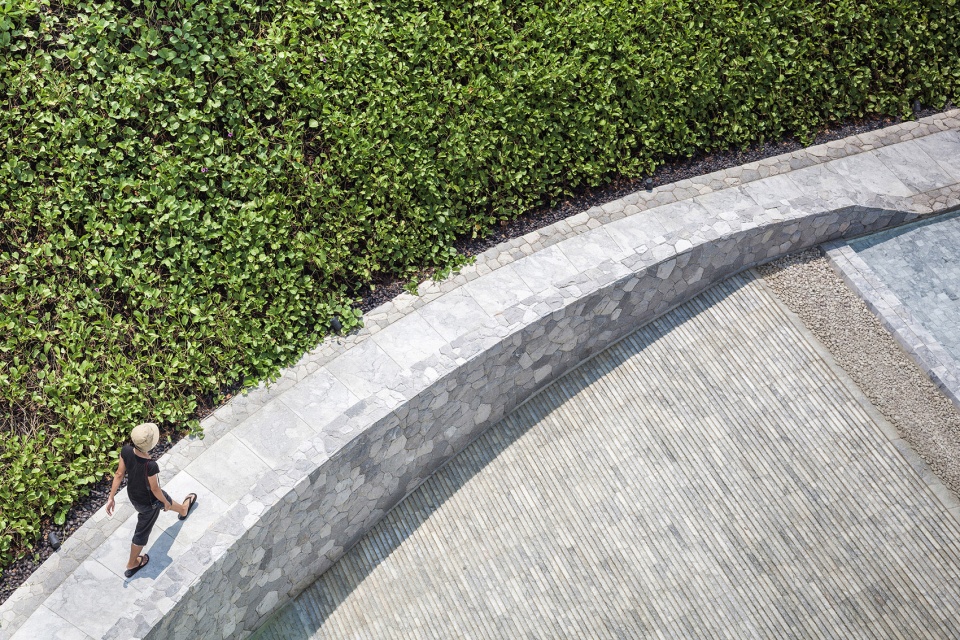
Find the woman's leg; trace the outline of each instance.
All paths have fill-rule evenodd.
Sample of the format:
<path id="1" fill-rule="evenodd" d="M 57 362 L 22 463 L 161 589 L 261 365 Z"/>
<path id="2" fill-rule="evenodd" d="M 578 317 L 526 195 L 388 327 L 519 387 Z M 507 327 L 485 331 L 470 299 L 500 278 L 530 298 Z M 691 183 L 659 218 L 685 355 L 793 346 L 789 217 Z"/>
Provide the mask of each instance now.
<path id="1" fill-rule="evenodd" d="M 169 494 L 165 491 L 163 491 L 164 496 L 166 497 L 171 506 L 169 510 L 175 512 L 181 516 L 185 516 L 188 509 L 188 505 L 184 503 L 179 503 L 173 500 Z"/>
<path id="2" fill-rule="evenodd" d="M 138 512 L 137 526 L 136 526 L 131 546 L 131 550 L 127 565 L 127 569 L 132 569 L 140 565 L 139 557 L 148 540 L 153 527 L 162 509 L 161 505 L 144 512 Z"/>
<path id="3" fill-rule="evenodd" d="M 144 545 L 131 544 L 130 556 L 127 563 L 126 568 L 128 569 L 132 569 L 140 565 L 140 556 L 143 549 Z"/>

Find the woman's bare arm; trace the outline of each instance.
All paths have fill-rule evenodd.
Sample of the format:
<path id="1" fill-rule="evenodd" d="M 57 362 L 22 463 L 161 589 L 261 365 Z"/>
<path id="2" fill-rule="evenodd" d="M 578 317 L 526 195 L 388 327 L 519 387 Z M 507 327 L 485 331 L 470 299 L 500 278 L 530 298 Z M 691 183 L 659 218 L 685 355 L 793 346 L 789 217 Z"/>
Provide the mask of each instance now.
<path id="1" fill-rule="evenodd" d="M 118 468 L 114 476 L 106 508 L 108 516 L 112 516 L 115 508 L 115 495 L 119 489 L 122 480 L 126 472 L 125 465 L 122 456 L 119 460 Z"/>

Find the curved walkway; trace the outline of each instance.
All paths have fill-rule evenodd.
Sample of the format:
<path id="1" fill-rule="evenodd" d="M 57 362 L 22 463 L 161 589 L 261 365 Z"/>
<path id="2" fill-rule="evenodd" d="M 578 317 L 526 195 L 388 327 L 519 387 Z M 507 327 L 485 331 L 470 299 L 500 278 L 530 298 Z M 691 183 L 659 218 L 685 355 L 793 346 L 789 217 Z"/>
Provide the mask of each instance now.
<path id="1" fill-rule="evenodd" d="M 960 155 L 960 111 L 954 111 L 624 197 L 495 248 L 457 276 L 421 287 L 421 297 L 401 296 L 365 317 L 365 330 L 342 340 L 327 340 L 273 383 L 232 401 L 202 423 L 205 437 L 183 439 L 162 461 L 164 487 L 174 495 L 197 491 L 201 506 L 186 524 L 171 526 L 152 541 L 150 566 L 129 581 L 122 578 L 122 566 L 134 521 L 132 508 L 122 503 L 112 520 L 100 512 L 89 520 L 0 607 L 0 639 L 41 637 L 130 639 L 241 638 L 318 577 L 395 504 L 449 458 L 520 403 L 583 360 L 727 276 L 791 251 L 896 225 L 960 204 L 960 168 L 949 159 Z"/>
<path id="2" fill-rule="evenodd" d="M 733 638 L 955 638 L 960 625 L 960 526 L 889 440 L 890 429 L 817 343 L 761 282 L 749 276 L 732 278 L 635 333 L 549 386 L 483 435 L 411 494 L 313 585 L 253 636 L 259 640 L 318 640 L 322 638 L 613 638 L 636 637 Z"/>

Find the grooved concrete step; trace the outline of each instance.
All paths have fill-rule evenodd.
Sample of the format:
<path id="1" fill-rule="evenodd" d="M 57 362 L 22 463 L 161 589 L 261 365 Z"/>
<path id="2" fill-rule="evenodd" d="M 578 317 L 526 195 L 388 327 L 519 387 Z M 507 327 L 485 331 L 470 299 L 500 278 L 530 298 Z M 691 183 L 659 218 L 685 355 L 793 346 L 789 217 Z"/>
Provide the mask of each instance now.
<path id="1" fill-rule="evenodd" d="M 960 620 L 960 526 L 895 449 L 862 396 L 762 285 L 748 274 L 726 281 L 644 328 L 557 381 L 483 435 L 393 510 L 331 569 L 254 635 L 261 640 L 339 638 L 620 638 L 624 637 L 769 638 L 957 638 Z"/>

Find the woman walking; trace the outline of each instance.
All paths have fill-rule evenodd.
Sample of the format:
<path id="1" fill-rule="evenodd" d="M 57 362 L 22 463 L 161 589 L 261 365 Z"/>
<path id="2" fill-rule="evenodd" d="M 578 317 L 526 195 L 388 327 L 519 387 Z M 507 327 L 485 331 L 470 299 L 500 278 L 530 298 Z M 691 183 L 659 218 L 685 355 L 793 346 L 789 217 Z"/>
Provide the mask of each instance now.
<path id="1" fill-rule="evenodd" d="M 139 514 L 125 573 L 125 577 L 131 577 L 148 564 L 150 555 L 141 553 L 149 538 L 152 529 L 161 511 L 173 510 L 178 513 L 180 520 L 185 520 L 198 501 L 195 493 L 188 494 L 183 503 L 176 503 L 158 484 L 159 467 L 149 454 L 159 441 L 159 429 L 155 423 L 142 423 L 131 431 L 131 443 L 123 446 L 120 453 L 120 459 L 106 506 L 107 515 L 112 516 L 115 508 L 115 495 L 125 474 L 128 479 L 127 487 L 129 499 Z"/>

